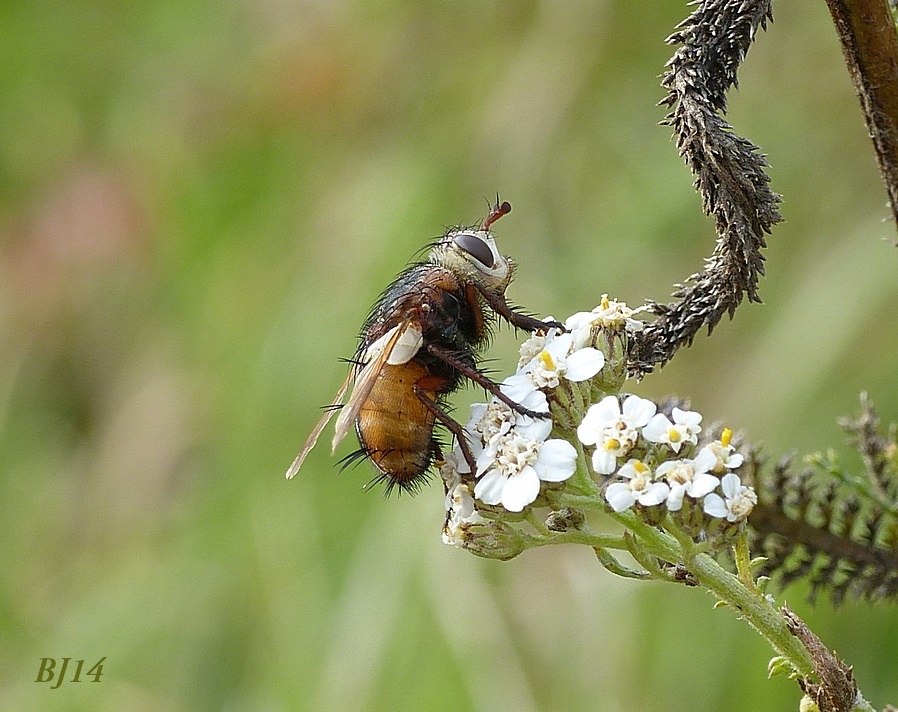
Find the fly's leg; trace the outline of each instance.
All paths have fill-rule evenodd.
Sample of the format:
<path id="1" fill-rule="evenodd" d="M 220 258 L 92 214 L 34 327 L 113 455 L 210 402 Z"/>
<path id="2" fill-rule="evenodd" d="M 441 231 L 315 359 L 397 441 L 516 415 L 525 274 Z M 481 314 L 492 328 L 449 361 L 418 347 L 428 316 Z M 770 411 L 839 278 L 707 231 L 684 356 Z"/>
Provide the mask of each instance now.
<path id="1" fill-rule="evenodd" d="M 551 413 L 533 411 L 521 405 L 502 392 L 499 386 L 474 368 L 461 361 L 453 351 L 434 344 L 428 344 L 426 348 L 428 352 L 456 369 L 469 379 L 482 387 L 489 393 L 504 403 L 517 413 L 533 418 L 544 419 L 551 418 Z"/>
<path id="2" fill-rule="evenodd" d="M 504 296 L 475 285 L 479 293 L 483 296 L 493 311 L 517 328 L 530 332 L 540 330 L 547 331 L 551 328 L 567 331 L 562 323 L 555 321 L 545 322 L 528 315 L 514 311 L 505 300 Z"/>
<path id="3" fill-rule="evenodd" d="M 476 461 L 471 450 L 463 427 L 454 419 L 432 398 L 428 395 L 426 386 L 420 384 L 428 379 L 424 378 L 413 386 L 413 391 L 425 407 L 453 434 L 461 449 L 466 462 L 470 468 L 472 477 L 476 475 Z"/>

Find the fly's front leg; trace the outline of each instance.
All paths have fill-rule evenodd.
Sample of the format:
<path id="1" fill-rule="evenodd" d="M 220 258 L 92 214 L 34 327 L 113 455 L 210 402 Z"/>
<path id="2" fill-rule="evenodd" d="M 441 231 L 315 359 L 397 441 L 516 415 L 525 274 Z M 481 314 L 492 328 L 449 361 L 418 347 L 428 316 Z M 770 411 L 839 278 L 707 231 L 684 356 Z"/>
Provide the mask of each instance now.
<path id="1" fill-rule="evenodd" d="M 428 352 L 456 369 L 469 379 L 482 387 L 488 392 L 516 412 L 532 418 L 545 419 L 551 418 L 551 414 L 547 412 L 540 412 L 531 410 L 516 402 L 501 391 L 500 387 L 480 372 L 457 358 L 454 352 L 434 344 L 428 344 L 426 348 Z"/>
<path id="2" fill-rule="evenodd" d="M 540 330 L 547 331 L 551 328 L 567 331 L 562 323 L 555 321 L 549 321 L 545 322 L 528 315 L 515 311 L 510 307 L 502 294 L 490 291 L 477 285 L 477 289 L 493 310 L 500 316 L 517 328 L 530 332 Z"/>

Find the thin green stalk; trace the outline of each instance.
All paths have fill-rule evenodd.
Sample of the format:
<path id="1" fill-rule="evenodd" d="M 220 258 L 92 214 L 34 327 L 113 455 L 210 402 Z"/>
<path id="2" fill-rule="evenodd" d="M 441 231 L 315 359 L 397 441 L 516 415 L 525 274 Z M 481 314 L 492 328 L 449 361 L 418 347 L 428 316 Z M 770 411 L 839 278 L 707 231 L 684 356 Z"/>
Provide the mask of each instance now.
<path id="1" fill-rule="evenodd" d="M 735 561 L 739 579 L 747 589 L 756 594 L 758 594 L 752 571 L 750 554 L 746 534 L 743 532 L 737 539 L 733 548 Z"/>
<path id="2" fill-rule="evenodd" d="M 547 536 L 535 535 L 527 535 L 528 548 L 544 545 L 571 544 L 582 544 L 595 548 L 617 550 L 626 550 L 626 544 L 623 536 L 616 534 L 607 534 L 574 529 L 562 532 L 549 532 Z"/>
<path id="3" fill-rule="evenodd" d="M 764 637 L 778 653 L 788 659 L 797 672 L 805 676 L 813 672 L 813 664 L 803 645 L 790 633 L 780 612 L 763 596 L 758 593 L 753 584 L 750 589 L 738 578 L 723 568 L 709 556 L 693 546 L 685 546 L 671 535 L 638 519 L 634 512 L 628 510 L 610 515 L 637 535 L 645 550 L 665 561 L 682 562 L 697 581 L 734 610 Z M 587 509 L 586 503 L 581 502 L 577 505 Z M 750 562 L 748 562 L 748 573 L 750 577 Z M 593 502 L 592 508 L 596 508 L 597 503 Z"/>
<path id="4" fill-rule="evenodd" d="M 707 554 L 698 554 L 693 556 L 690 552 L 686 552 L 684 563 L 699 583 L 732 608 L 765 638 L 778 653 L 788 659 L 796 671 L 802 675 L 811 675 L 814 671 L 813 663 L 807 651 L 798 639 L 790 632 L 782 615 L 765 597 L 748 590 L 738 578 L 724 569 Z"/>

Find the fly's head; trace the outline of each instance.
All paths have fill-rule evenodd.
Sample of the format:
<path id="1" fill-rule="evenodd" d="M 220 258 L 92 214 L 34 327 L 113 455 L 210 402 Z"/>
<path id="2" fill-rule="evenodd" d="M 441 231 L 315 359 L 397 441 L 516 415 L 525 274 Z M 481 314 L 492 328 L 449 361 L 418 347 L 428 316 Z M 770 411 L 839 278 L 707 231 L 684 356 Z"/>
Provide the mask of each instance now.
<path id="1" fill-rule="evenodd" d="M 511 210 L 510 203 L 504 202 L 493 207 L 489 215 L 479 228 L 454 228 L 444 236 L 430 254 L 430 261 L 448 270 L 465 282 L 472 282 L 491 292 L 502 294 L 513 279 L 514 263 L 499 252 L 490 230 L 491 224 Z"/>

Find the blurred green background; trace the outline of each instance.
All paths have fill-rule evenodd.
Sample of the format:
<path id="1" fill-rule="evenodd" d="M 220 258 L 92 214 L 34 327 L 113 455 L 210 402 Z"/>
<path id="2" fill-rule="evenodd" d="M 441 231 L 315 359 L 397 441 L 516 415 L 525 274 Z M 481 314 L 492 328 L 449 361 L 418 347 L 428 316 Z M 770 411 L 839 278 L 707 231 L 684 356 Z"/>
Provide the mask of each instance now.
<path id="1" fill-rule="evenodd" d="M 364 492 L 368 466 L 340 474 L 325 445 L 313 453 L 299 478 L 287 484 L 282 474 L 343 378 L 359 326 L 377 293 L 420 247 L 450 224 L 480 220 L 497 191 L 515 207 L 495 228 L 500 247 L 521 264 L 510 299 L 540 313 L 561 317 L 595 305 L 603 291 L 634 304 L 667 298 L 673 283 L 700 269 L 715 237 L 662 119 L 658 76 L 671 52 L 663 40 L 687 13 L 681 1 L 565 0 L 494 2 L 235 0 L 5 0 L 0 8 L 0 613 L 0 710 L 466 710 L 797 709 L 797 687 L 786 679 L 765 680 L 769 647 L 701 591 L 614 579 L 585 548 L 532 551 L 507 564 L 484 561 L 441 544 L 443 494 L 436 484 L 415 499 Z M 696 409 L 763 442 L 772 455 L 843 446 L 835 418 L 858 410 L 857 392 L 867 389 L 884 419 L 898 419 L 897 251 L 883 240 L 895 237 L 869 142 L 824 3 L 781 3 L 774 25 L 753 46 L 731 99 L 731 122 L 766 151 L 786 221 L 770 237 L 762 305 L 750 305 L 634 389 L 644 396 L 687 395 Z M 877 707 L 898 702 L 898 612 L 892 604 L 807 605 L 798 585 L 785 598 L 854 669 L 861 688 Z M 35 684 L 41 657 L 85 659 L 88 665 L 106 656 L 102 682 Z M 490 353 L 507 370 L 516 358 L 513 335 L 504 329 Z M 471 388 L 455 400 L 459 407 L 480 395 Z"/>

